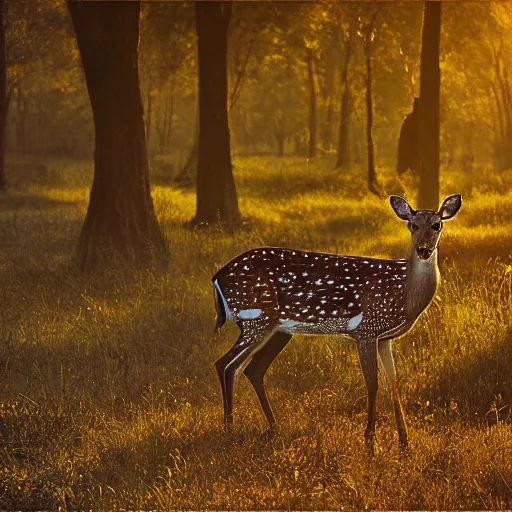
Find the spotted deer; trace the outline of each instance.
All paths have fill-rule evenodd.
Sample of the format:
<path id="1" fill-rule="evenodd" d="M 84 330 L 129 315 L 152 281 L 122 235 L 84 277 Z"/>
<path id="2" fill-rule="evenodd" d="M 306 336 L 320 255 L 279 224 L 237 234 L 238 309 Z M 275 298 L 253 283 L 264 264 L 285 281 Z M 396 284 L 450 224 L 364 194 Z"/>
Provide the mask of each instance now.
<path id="1" fill-rule="evenodd" d="M 373 449 L 375 437 L 376 403 L 378 384 L 378 355 L 390 383 L 400 448 L 406 448 L 408 444 L 406 424 L 398 392 L 398 383 L 393 358 L 391 341 L 409 331 L 434 297 L 439 277 L 437 249 L 445 220 L 453 218 L 461 207 L 461 195 L 453 195 L 446 198 L 438 211 L 413 209 L 406 200 L 398 196 L 390 196 L 391 207 L 399 218 L 408 222 L 408 228 L 412 235 L 411 249 L 408 259 L 395 260 L 348 256 L 283 248 L 265 247 L 249 250 L 236 257 L 217 272 L 213 277 L 217 314 L 217 328 L 222 327 L 227 320 L 233 320 L 241 331 L 235 345 L 215 363 L 221 384 L 224 407 L 224 422 L 229 427 L 232 423 L 234 382 L 242 369 L 254 388 L 271 429 L 276 422 L 266 394 L 263 380 L 267 369 L 295 334 L 339 334 L 348 336 L 356 342 L 360 362 L 368 392 L 368 418 L 365 434 L 366 443 Z"/>

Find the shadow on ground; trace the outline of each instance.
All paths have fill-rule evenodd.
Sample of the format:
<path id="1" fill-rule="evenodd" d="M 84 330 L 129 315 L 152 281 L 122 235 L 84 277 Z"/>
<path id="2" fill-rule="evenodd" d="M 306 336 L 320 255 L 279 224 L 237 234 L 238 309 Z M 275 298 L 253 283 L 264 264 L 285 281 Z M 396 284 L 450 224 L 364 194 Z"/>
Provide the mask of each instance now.
<path id="1" fill-rule="evenodd" d="M 73 201 L 54 200 L 47 197 L 34 194 L 9 191 L 0 193 L 0 213 L 5 212 L 16 212 L 24 210 L 29 211 L 36 211 L 62 207 L 63 206 L 71 206 L 77 204 Z"/>

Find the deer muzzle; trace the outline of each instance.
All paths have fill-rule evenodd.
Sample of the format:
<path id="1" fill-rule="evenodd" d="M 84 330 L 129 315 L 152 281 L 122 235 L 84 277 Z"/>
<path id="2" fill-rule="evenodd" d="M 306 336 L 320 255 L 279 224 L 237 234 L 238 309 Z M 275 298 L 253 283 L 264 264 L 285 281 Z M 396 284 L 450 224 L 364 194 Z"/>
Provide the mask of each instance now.
<path id="1" fill-rule="evenodd" d="M 427 246 L 421 246 L 416 248 L 416 251 L 419 258 L 423 260 L 428 260 L 431 256 L 433 252 L 433 249 L 432 249 Z"/>

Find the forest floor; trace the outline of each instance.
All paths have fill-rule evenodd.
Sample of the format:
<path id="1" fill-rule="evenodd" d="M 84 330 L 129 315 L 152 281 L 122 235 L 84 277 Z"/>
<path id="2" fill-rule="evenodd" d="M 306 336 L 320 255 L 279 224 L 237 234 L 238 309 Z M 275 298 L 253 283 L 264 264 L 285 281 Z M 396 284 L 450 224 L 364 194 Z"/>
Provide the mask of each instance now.
<path id="1" fill-rule="evenodd" d="M 121 269 L 80 276 L 69 264 L 86 211 L 92 164 L 49 162 L 33 171 L 28 163 L 13 180 L 15 187 L 0 200 L 0 509 L 85 508 L 176 509 L 512 509 L 512 173 L 486 171 L 471 176 L 455 170 L 443 171 L 441 194 L 463 193 L 463 206 L 457 218 L 445 224 L 440 253 L 443 281 L 433 304 L 409 334 L 394 342 L 401 393 L 409 427 L 411 450 L 400 455 L 387 382 L 381 374 L 378 409 L 378 444 L 375 456 L 369 458 L 362 440 L 366 417 L 366 390 L 353 343 L 339 337 L 296 337 L 267 374 L 267 389 L 281 428 L 271 440 L 264 436 L 266 425 L 254 392 L 243 376 L 236 387 L 234 435 L 223 432 L 220 389 L 213 364 L 235 341 L 237 329 L 230 325 L 213 335 L 215 314 L 210 276 L 234 255 L 254 246 L 273 245 L 378 257 L 406 257 L 409 235 L 405 224 L 397 220 L 387 201 L 366 193 L 363 170 L 334 171 L 331 162 L 321 159 L 309 167 L 303 159 L 249 158 L 235 159 L 235 175 L 246 228 L 232 237 L 219 231 L 190 231 L 184 227 L 195 211 L 194 190 L 161 185 L 153 187 L 156 212 L 170 244 L 172 259 L 169 271 L 159 275 L 144 273 L 129 276 Z M 390 170 L 380 169 L 380 175 L 388 194 L 398 189 Z"/>

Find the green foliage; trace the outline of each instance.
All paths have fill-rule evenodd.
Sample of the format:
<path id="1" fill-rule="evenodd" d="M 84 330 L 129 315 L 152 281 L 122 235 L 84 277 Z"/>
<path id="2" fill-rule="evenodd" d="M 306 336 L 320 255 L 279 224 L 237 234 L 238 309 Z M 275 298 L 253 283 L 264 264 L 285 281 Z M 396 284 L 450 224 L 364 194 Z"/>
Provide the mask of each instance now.
<path id="1" fill-rule="evenodd" d="M 303 158 L 235 158 L 235 172 L 247 228 L 232 237 L 220 231 L 190 231 L 183 227 L 195 210 L 194 192 L 170 187 L 153 188 L 157 216 L 172 246 L 172 266 L 167 273 L 130 275 L 121 268 L 81 277 L 68 265 L 87 205 L 92 169 L 90 163 L 35 161 L 24 169 L 29 179 L 23 191 L 5 195 L 0 204 L 2 247 L 0 254 L 0 379 L 1 385 L 0 430 L 0 507 L 8 509 L 58 508 L 219 509 L 363 509 L 492 509 L 512 507 L 511 342 L 512 281 L 510 243 L 512 213 L 512 174 L 487 172 L 476 178 L 456 169 L 443 174 L 441 194 L 462 192 L 465 204 L 456 220 L 446 225 L 440 250 L 443 280 L 437 298 L 412 331 L 394 344 L 404 406 L 409 422 L 412 452 L 402 456 L 396 450 L 394 419 L 386 380 L 381 377 L 377 455 L 367 457 L 362 436 L 366 419 L 366 390 L 352 343 L 336 337 L 296 337 L 267 375 L 268 392 L 282 427 L 273 441 L 262 436 L 266 425 L 251 387 L 242 376 L 237 388 L 234 437 L 223 434 L 220 390 L 212 363 L 234 342 L 237 328 L 229 325 L 214 337 L 214 309 L 210 276 L 231 257 L 251 247 L 267 244 L 372 256 L 403 257 L 410 236 L 386 203 L 366 193 L 363 170 L 354 167 L 341 176 L 327 158 L 308 165 Z M 392 169 L 378 168 L 379 178 L 390 193 L 396 185 Z M 38 165 L 47 169 L 43 181 L 37 181 Z"/>

